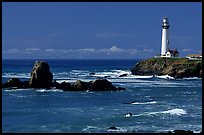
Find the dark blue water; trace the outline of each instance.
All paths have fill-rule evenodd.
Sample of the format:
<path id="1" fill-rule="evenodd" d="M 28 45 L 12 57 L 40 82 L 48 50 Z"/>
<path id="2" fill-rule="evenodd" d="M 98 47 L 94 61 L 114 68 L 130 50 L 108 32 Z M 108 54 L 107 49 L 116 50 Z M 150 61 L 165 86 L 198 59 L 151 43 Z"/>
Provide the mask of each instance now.
<path id="1" fill-rule="evenodd" d="M 199 133 L 202 129 L 202 79 L 193 78 L 177 79 L 177 80 L 163 76 L 154 77 L 150 76 L 137 76 L 131 75 L 129 69 L 135 65 L 139 60 L 45 60 L 49 63 L 51 72 L 54 74 L 54 79 L 59 82 L 65 81 L 68 82 L 74 82 L 79 79 L 85 81 L 95 80 L 97 78 L 106 78 L 116 86 L 126 87 L 126 91 L 109 92 L 111 91 L 101 92 L 92 92 L 88 91 L 80 92 L 65 92 L 55 89 L 48 90 L 42 89 L 35 90 L 31 89 L 3 89 L 2 94 L 2 132 L 78 132 L 76 133 L 96 132 L 163 132 L 177 129 L 192 130 Z M 20 78 L 22 80 L 28 80 L 35 60 L 2 60 L 2 82 L 6 82 L 9 78 L 16 77 Z M 112 126 L 115 126 L 119 129 L 116 131 L 111 131 L 107 128 Z M 124 116 L 130 111 L 134 116 L 130 117 Z M 122 74 L 129 74 L 125 77 L 118 77 Z M 94 75 L 90 75 L 91 72 L 97 73 Z M 133 104 L 125 104 L 131 102 Z"/>

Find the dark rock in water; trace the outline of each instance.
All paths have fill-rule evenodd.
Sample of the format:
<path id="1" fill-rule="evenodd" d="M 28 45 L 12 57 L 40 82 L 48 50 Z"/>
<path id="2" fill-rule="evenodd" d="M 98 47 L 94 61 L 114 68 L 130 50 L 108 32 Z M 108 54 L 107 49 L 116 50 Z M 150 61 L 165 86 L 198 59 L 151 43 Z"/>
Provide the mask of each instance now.
<path id="1" fill-rule="evenodd" d="M 71 90 L 77 91 L 81 91 L 90 89 L 90 84 L 88 82 L 84 82 L 80 80 L 78 80 L 73 84 L 72 84 L 71 88 L 73 89 Z"/>
<path id="2" fill-rule="evenodd" d="M 193 133 L 193 131 L 189 130 L 174 130 L 173 133 Z"/>
<path id="3" fill-rule="evenodd" d="M 50 71 L 48 63 L 47 63 L 44 61 L 36 61 L 33 68 L 31 72 L 31 77 L 29 81 L 29 86 L 33 88 L 47 88 L 51 87 L 52 83 L 53 75 Z"/>
<path id="4" fill-rule="evenodd" d="M 124 116 L 129 117 L 133 116 L 132 115 L 132 113 L 128 113 Z"/>
<path id="5" fill-rule="evenodd" d="M 12 78 L 8 80 L 7 83 L 6 82 L 3 86 L 2 84 L 3 88 L 10 87 L 21 87 L 22 83 L 21 83 L 20 79 L 16 78 Z"/>
<path id="6" fill-rule="evenodd" d="M 117 127 L 113 126 L 108 128 L 110 131 L 110 129 L 113 130 L 117 130 Z"/>
<path id="7" fill-rule="evenodd" d="M 60 83 L 58 83 L 55 79 L 52 84 L 52 87 L 57 87 L 55 88 L 60 87 Z"/>
<path id="8" fill-rule="evenodd" d="M 25 81 L 21 82 L 21 88 L 28 88 L 29 86 L 29 81 Z"/>
<path id="9" fill-rule="evenodd" d="M 78 80 L 74 83 L 72 84 L 64 82 L 63 82 L 60 84 L 59 85 L 56 81 L 55 84 L 55 86 L 58 86 L 55 88 L 61 89 L 65 91 L 83 91 L 87 90 L 92 91 L 105 91 L 103 90 L 112 91 L 121 90 L 125 90 L 125 88 L 119 87 L 118 88 L 112 85 L 112 83 L 107 80 L 103 79 L 96 79 L 98 80 L 87 82 L 83 82 L 85 81 Z"/>
<path id="10" fill-rule="evenodd" d="M 112 83 L 105 79 L 99 79 L 95 80 L 93 83 L 92 81 L 91 90 L 97 91 L 104 90 L 110 90 L 114 91 L 118 89 L 116 87 L 112 85 Z"/>
<path id="11" fill-rule="evenodd" d="M 118 87 L 117 90 L 124 90 L 126 89 L 122 87 Z"/>
<path id="12" fill-rule="evenodd" d="M 10 79 L 7 83 L 3 84 L 2 83 L 2 88 L 14 87 L 21 88 L 42 88 L 49 89 L 50 87 L 54 87 L 57 89 L 61 89 L 65 91 L 83 91 L 87 90 L 94 91 L 102 91 L 106 90 L 108 91 L 125 90 L 125 88 L 119 87 L 118 88 L 112 85 L 112 83 L 105 79 L 96 79 L 95 81 L 85 82 L 78 80 L 74 83 L 72 84 L 64 82 L 60 83 L 56 82 L 57 81 L 52 82 L 53 78 L 53 74 L 50 71 L 48 63 L 47 63 L 43 61 L 36 61 L 33 68 L 31 74 L 31 79 L 30 77 L 29 81 L 25 81 L 21 82 L 18 78 L 14 78 Z"/>
<path id="13" fill-rule="evenodd" d="M 202 78 L 202 68 L 199 73 L 199 77 Z"/>
<path id="14" fill-rule="evenodd" d="M 92 72 L 88 74 L 92 75 L 95 75 L 97 73 Z"/>
<path id="15" fill-rule="evenodd" d="M 25 81 L 21 82 L 20 79 L 16 78 L 12 78 L 10 79 L 6 82 L 7 83 L 2 84 L 2 88 L 13 88 L 11 87 L 20 88 L 29 88 L 29 86 L 28 81 Z"/>
<path id="16" fill-rule="evenodd" d="M 60 84 L 56 82 L 55 85 L 57 90 L 58 89 L 62 89 L 64 91 L 69 91 L 71 88 L 71 84 L 69 83 L 63 82 Z"/>
<path id="17" fill-rule="evenodd" d="M 123 75 L 119 75 L 119 77 L 124 77 L 128 75 L 129 74 L 121 74 Z"/>
<path id="18" fill-rule="evenodd" d="M 138 62 L 130 71 L 131 71 L 133 75 L 167 75 L 171 76 L 175 78 L 194 77 L 202 77 L 202 60 L 195 61 L 189 60 L 185 58 L 149 58 L 149 59 Z"/>

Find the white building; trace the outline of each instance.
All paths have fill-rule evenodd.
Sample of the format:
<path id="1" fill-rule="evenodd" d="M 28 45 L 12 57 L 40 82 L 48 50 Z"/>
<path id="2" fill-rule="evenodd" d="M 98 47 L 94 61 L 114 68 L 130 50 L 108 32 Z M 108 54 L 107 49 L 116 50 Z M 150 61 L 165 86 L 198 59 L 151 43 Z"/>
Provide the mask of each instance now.
<path id="1" fill-rule="evenodd" d="M 188 58 L 190 60 L 202 60 L 202 54 L 190 54 L 185 57 Z"/>
<path id="2" fill-rule="evenodd" d="M 175 57 L 179 56 L 179 52 L 175 49 L 174 50 L 170 50 L 169 39 L 169 29 L 170 25 L 167 17 L 164 17 L 162 23 L 162 40 L 161 53 L 161 57 Z"/>

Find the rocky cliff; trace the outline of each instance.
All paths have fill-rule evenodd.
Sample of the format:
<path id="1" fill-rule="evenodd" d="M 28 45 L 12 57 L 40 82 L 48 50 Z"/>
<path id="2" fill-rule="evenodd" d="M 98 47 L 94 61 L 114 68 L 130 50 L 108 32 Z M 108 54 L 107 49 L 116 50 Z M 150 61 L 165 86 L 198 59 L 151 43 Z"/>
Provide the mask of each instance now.
<path id="1" fill-rule="evenodd" d="M 202 78 L 202 60 L 189 60 L 185 58 L 163 58 L 159 57 L 161 58 L 150 58 L 146 60 L 143 60 L 137 63 L 131 70 L 132 74 L 135 75 L 167 75 L 171 76 L 175 78 L 193 77 L 197 77 Z"/>

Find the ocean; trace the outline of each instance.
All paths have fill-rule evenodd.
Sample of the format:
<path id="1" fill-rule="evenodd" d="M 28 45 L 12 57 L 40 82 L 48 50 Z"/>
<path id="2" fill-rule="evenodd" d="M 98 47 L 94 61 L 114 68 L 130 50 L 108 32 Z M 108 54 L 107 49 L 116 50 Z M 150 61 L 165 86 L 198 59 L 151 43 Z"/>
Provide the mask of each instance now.
<path id="1" fill-rule="evenodd" d="M 183 130 L 191 130 L 194 132 L 201 132 L 202 128 L 202 79 L 196 78 L 175 79 L 168 76 L 137 76 L 131 75 L 130 69 L 140 60 L 45 60 L 50 66 L 50 71 L 54 74 L 54 79 L 58 82 L 75 82 L 76 80 L 89 81 L 99 78 L 105 78 L 117 86 L 123 87 L 127 90 L 117 91 L 98 91 L 94 92 L 90 91 L 74 92 L 64 92 L 58 89 L 52 89 L 48 90 L 42 89 L 2 89 L 2 132 L 33 133 L 106 133 L 118 132 L 157 133 L 171 131 L 178 129 Z M 29 79 L 32 68 L 34 64 L 35 60 L 2 60 L 2 83 L 6 82 L 8 79 L 16 77 L 23 81 Z M 116 127 L 118 130 L 110 130 L 109 127 Z M 126 77 L 118 77 L 123 74 L 128 74 Z M 132 117 L 128 117 L 127 113 L 132 113 Z M 89 74 L 94 72 L 96 74 Z"/>

